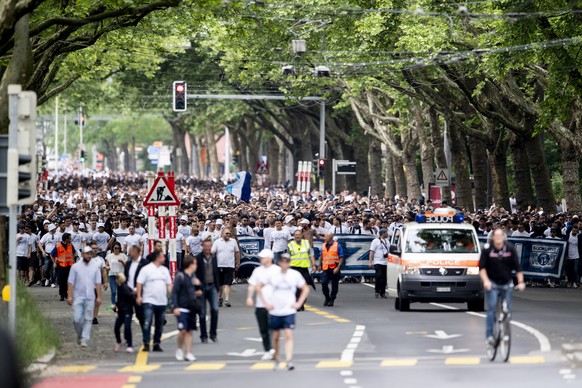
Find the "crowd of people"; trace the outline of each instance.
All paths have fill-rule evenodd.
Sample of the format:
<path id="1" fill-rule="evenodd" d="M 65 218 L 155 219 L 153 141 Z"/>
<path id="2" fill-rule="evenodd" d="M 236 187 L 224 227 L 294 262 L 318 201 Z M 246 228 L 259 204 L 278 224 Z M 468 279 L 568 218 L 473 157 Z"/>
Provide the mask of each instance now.
<path id="1" fill-rule="evenodd" d="M 27 285 L 58 288 L 60 299 L 72 305 L 80 346 L 87 346 L 91 325 L 97 324 L 102 292 L 110 288 L 110 307 L 119 314 L 115 324 L 116 352 L 121 349 L 121 327 L 125 326 L 126 351 L 132 352 L 131 317 L 135 313 L 143 330 L 144 349 L 150 350 L 150 328 L 154 325 L 153 351 L 161 351 L 160 340 L 167 305 L 171 306 L 180 330 L 178 359 L 194 360 L 190 344 L 196 322 L 193 311 L 199 316 L 201 342 L 217 341 L 218 308 L 231 306 L 230 287 L 240 266 L 240 250 L 236 239 L 241 236 L 263 237 L 268 251 L 262 252 L 261 265 L 264 257 L 277 263 L 291 261 L 292 290 L 298 299 L 304 299 L 304 285 L 313 285 L 311 274 L 320 270 L 326 306 L 333 307 L 337 292 L 343 255 L 340 244 L 334 244 L 334 236 L 343 234 L 375 236 L 370 255 L 370 267 L 377 269 L 376 297 L 385 299 L 385 279 L 379 274 L 392 234 L 405 223 L 414 220 L 417 214 L 450 204 L 435 204 L 429 200 L 399 196 L 389 198 L 346 192 L 333 196 L 328 193 L 298 194 L 293 187 L 254 187 L 250 202 L 241 202 L 225 191 L 221 183 L 195 180 L 185 176 L 176 178 L 175 189 L 180 202 L 177 212 L 176 249 L 180 273 L 172 283 L 167 262 L 168 240 L 160 237 L 159 230 L 148 230 L 147 210 L 142 203 L 148 191 L 146 174 L 110 174 L 97 177 L 63 176 L 50 178 L 45 190 L 39 190 L 36 204 L 24 207 L 19 219 L 16 247 L 20 277 Z M 513 208 L 509 210 L 493 207 L 473 212 L 461 208 L 465 221 L 473 224 L 478 234 L 490 237 L 494 228 L 502 228 L 507 236 L 558 239 L 567 241 L 567 280 L 569 286 L 576 287 L 579 281 L 582 246 L 578 215 L 564 212 Z M 265 286 L 274 288 L 270 276 L 252 274 L 248 305 L 257 305 L 257 317 L 266 353 L 277 358 L 269 340 L 266 319 L 268 311 L 258 310 L 272 304 Z M 318 265 L 313 256 L 313 239 L 323 240 L 322 259 Z M 279 330 L 288 330 L 295 325 L 290 319 L 274 319 Z M 206 314 L 210 315 L 210 329 L 206 327 Z M 150 248 L 149 240 L 155 240 L 154 248 Z M 290 305 L 282 308 L 287 313 Z"/>

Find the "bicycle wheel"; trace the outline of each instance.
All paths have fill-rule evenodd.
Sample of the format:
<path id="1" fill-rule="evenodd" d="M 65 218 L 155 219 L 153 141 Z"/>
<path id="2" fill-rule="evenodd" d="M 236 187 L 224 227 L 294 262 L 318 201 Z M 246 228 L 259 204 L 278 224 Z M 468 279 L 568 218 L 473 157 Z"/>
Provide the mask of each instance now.
<path id="1" fill-rule="evenodd" d="M 507 362 L 510 355 L 511 343 L 510 320 L 509 316 L 505 316 L 504 320 L 501 323 L 500 343 L 499 343 L 501 355 L 503 362 Z"/>
<path id="2" fill-rule="evenodd" d="M 499 344 L 499 323 L 496 316 L 493 327 L 493 336 L 494 340 L 492 343 L 488 343 L 487 346 L 487 355 L 490 361 L 494 361 L 496 357 L 498 344 Z"/>

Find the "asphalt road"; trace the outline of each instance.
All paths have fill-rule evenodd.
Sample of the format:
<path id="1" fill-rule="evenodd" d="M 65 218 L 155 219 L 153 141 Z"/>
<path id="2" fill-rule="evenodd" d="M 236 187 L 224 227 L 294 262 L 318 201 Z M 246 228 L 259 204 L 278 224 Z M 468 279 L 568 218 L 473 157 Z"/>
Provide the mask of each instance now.
<path id="1" fill-rule="evenodd" d="M 582 291 L 557 289 L 530 289 L 514 296 L 512 357 L 510 363 L 490 362 L 485 358 L 484 315 L 467 312 L 464 305 L 413 304 L 410 312 L 403 313 L 393 310 L 394 299 L 374 299 L 374 290 L 365 284 L 343 284 L 334 308 L 323 307 L 323 298 L 320 292 L 311 292 L 307 311 L 298 314 L 295 347 L 295 371 L 273 371 L 273 363 L 260 361 L 261 348 L 253 311 L 243 306 L 247 286 L 237 285 L 233 287 L 233 307 L 220 309 L 218 343 L 203 344 L 196 338 L 194 349 L 196 363 L 178 362 L 174 359 L 175 348 L 175 320 L 169 316 L 165 331 L 170 337 L 163 342 L 164 353 L 139 354 L 133 366 L 110 360 L 90 365 L 61 365 L 52 371 L 57 374 L 42 381 L 38 387 L 67 386 L 82 383 L 84 388 L 97 387 L 152 388 L 185 386 L 208 387 L 237 386 L 269 387 L 366 387 L 399 386 L 407 387 L 430 386 L 434 387 L 497 386 L 505 387 L 525 384 L 529 387 L 582 386 L 582 371 L 573 369 L 560 354 L 560 346 L 567 342 L 582 342 L 581 315 Z"/>

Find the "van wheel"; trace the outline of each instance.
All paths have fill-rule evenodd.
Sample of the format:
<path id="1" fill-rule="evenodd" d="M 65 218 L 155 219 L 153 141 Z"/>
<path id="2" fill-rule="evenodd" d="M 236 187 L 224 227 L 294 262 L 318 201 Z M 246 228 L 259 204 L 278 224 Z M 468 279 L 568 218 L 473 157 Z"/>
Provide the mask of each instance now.
<path id="1" fill-rule="evenodd" d="M 395 310 L 399 310 L 400 308 L 400 300 L 397 296 L 394 301 L 394 306 Z"/>
<path id="2" fill-rule="evenodd" d="M 485 310 L 484 305 L 484 299 L 480 299 L 482 300 L 467 302 L 469 312 L 470 311 L 477 312 L 481 312 Z"/>
<path id="3" fill-rule="evenodd" d="M 410 301 L 406 299 L 402 298 L 402 296 L 399 288 L 398 291 L 398 296 L 396 300 L 398 301 L 398 305 L 397 309 L 402 312 L 405 312 L 410 310 Z"/>

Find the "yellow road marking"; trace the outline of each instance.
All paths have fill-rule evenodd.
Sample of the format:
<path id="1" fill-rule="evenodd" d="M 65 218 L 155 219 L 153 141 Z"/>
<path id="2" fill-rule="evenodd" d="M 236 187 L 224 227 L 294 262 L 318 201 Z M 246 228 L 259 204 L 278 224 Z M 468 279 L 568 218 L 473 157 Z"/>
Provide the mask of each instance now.
<path id="1" fill-rule="evenodd" d="M 319 315 L 327 319 L 334 320 L 337 322 L 342 323 L 348 323 L 351 321 L 346 319 L 345 319 L 325 311 L 323 311 L 308 305 L 305 305 L 305 310 L 312 313 Z"/>
<path id="2" fill-rule="evenodd" d="M 480 364 L 481 360 L 479 357 L 450 357 L 445 360 L 445 365 L 476 365 Z"/>
<path id="3" fill-rule="evenodd" d="M 307 326 L 312 326 L 323 325 L 327 325 L 331 323 L 329 322 L 315 322 L 311 323 L 306 323 Z"/>
<path id="4" fill-rule="evenodd" d="M 150 364 L 146 365 L 130 365 L 120 369 L 117 371 L 124 373 L 145 373 L 154 371 L 160 368 L 162 366 L 159 364 Z"/>
<path id="5" fill-rule="evenodd" d="M 255 327 L 241 327 L 237 328 L 237 330 L 252 330 L 257 328 Z"/>
<path id="6" fill-rule="evenodd" d="M 143 346 L 137 354 L 136 358 L 135 365 L 147 365 L 149 356 L 149 352 L 147 352 L 143 351 Z"/>
<path id="7" fill-rule="evenodd" d="M 339 319 L 334 319 L 338 322 L 343 323 L 347 323 L 351 322 L 350 320 L 341 318 Z"/>
<path id="8" fill-rule="evenodd" d="M 348 368 L 352 366 L 354 361 L 329 360 L 326 361 L 322 361 L 317 364 L 316 367 L 321 369 L 326 368 Z"/>
<path id="9" fill-rule="evenodd" d="M 134 388 L 137 386 L 134 384 L 125 384 L 120 387 L 122 388 Z"/>
<path id="10" fill-rule="evenodd" d="M 190 371 L 217 371 L 222 369 L 227 365 L 224 363 L 195 363 L 185 368 L 185 370 Z"/>
<path id="11" fill-rule="evenodd" d="M 341 317 L 334 315 L 329 314 L 325 316 L 326 318 L 333 319 L 338 319 Z"/>
<path id="12" fill-rule="evenodd" d="M 142 380 L 142 376 L 129 376 L 128 381 L 128 383 L 140 383 Z"/>
<path id="13" fill-rule="evenodd" d="M 510 357 L 509 362 L 512 364 L 540 364 L 545 362 L 545 358 L 542 356 L 520 356 L 516 357 Z"/>
<path id="14" fill-rule="evenodd" d="M 418 363 L 416 359 L 387 359 L 382 361 L 381 366 L 382 367 L 393 367 L 410 366 L 414 366 Z"/>
<path id="15" fill-rule="evenodd" d="M 97 366 L 93 365 L 68 365 L 70 366 L 65 366 L 60 368 L 59 371 L 61 373 L 87 373 L 97 368 Z"/>
<path id="16" fill-rule="evenodd" d="M 250 369 L 253 370 L 272 370 L 275 368 L 276 364 L 272 362 L 260 362 L 253 364 Z"/>

